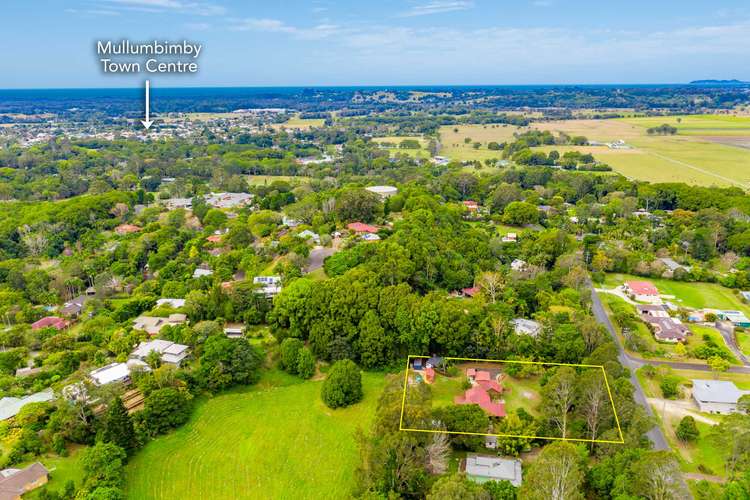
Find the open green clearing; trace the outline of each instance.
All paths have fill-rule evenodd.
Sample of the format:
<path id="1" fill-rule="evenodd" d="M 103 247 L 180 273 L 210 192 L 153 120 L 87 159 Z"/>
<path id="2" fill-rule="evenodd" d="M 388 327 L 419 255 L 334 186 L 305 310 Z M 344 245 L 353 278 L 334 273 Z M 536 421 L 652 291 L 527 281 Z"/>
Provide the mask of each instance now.
<path id="1" fill-rule="evenodd" d="M 473 125 L 459 125 L 441 126 L 439 132 L 441 148 L 438 154 L 458 161 L 467 161 L 493 159 L 499 159 L 503 156 L 501 151 L 487 149 L 488 143 L 493 141 L 499 143 L 513 141 L 515 132 L 519 131 L 518 127 L 506 124 L 475 124 Z M 474 142 L 480 142 L 481 146 L 477 148 L 472 147 Z M 466 138 L 471 139 L 469 143 L 465 143 Z"/>
<path id="2" fill-rule="evenodd" d="M 733 290 L 714 283 L 694 282 L 683 282 L 659 278 L 647 278 L 624 274 L 614 273 L 608 273 L 603 284 L 608 288 L 613 288 L 620 285 L 629 280 L 644 281 L 650 281 L 656 286 L 661 294 L 675 296 L 670 301 L 682 306 L 699 309 L 704 308 L 711 308 L 727 310 L 741 310 L 750 316 L 750 306 L 744 304 L 740 298 Z"/>
<path id="3" fill-rule="evenodd" d="M 368 429 L 376 403 L 384 383 L 383 374 L 363 373 L 364 401 L 346 409 L 330 410 L 320 400 L 321 381 L 303 381 L 277 371 L 264 373 L 262 380 L 253 388 L 231 392 L 199 401 L 189 423 L 171 434 L 151 442 L 133 458 L 127 468 L 127 496 L 134 499 L 173 498 L 349 498 L 354 484 L 354 470 L 359 459 L 354 434 L 357 428 Z"/>
<path id="4" fill-rule="evenodd" d="M 714 442 L 710 434 L 713 426 L 707 422 L 695 421 L 700 434 L 697 440 L 691 443 L 682 442 L 675 436 L 675 431 L 682 417 L 672 415 L 668 415 L 663 418 L 661 425 L 667 439 L 672 449 L 677 451 L 677 455 L 681 465 L 681 469 L 685 472 L 709 473 L 713 475 L 725 476 L 724 466 L 725 458 L 718 444 Z"/>
<path id="5" fill-rule="evenodd" d="M 310 178 L 305 176 L 270 175 L 269 175 L 249 175 L 245 178 L 250 186 L 268 185 L 276 181 L 283 181 L 294 185 L 299 184 L 305 184 L 310 182 Z"/>
<path id="6" fill-rule="evenodd" d="M 291 129 L 306 130 L 313 127 L 323 127 L 325 123 L 325 119 L 304 119 L 299 117 L 299 115 L 294 115 L 296 116 L 291 117 L 288 121 L 283 123 L 273 124 L 272 127 L 277 130 L 282 129 Z"/>
<path id="7" fill-rule="evenodd" d="M 598 159 L 610 165 L 618 172 L 628 177 L 655 182 L 684 182 L 697 185 L 706 185 L 750 187 L 750 125 L 750 117 L 743 117 L 719 115 L 693 115 L 687 116 L 646 117 L 605 120 L 568 120 L 539 122 L 532 124 L 534 128 L 572 135 L 584 135 L 590 140 L 605 142 L 623 140 L 635 149 L 611 149 L 604 146 L 591 148 L 590 152 Z M 646 129 L 667 123 L 678 128 L 678 133 L 673 136 L 649 136 Z M 585 152 L 589 148 L 574 148 Z"/>
<path id="8" fill-rule="evenodd" d="M 680 116 L 647 117 L 627 118 L 619 120 L 642 128 L 656 127 L 663 124 L 667 124 L 676 127 L 679 135 L 750 135 L 750 116 L 724 115 L 678 115 Z"/>
<path id="9" fill-rule="evenodd" d="M 372 138 L 372 141 L 380 144 L 389 143 L 394 145 L 386 148 L 389 152 L 390 156 L 394 157 L 398 155 L 406 155 L 415 158 L 429 159 L 431 156 L 427 150 L 428 140 L 420 136 L 388 136 Z M 420 149 L 410 149 L 400 148 L 399 145 L 403 140 L 414 140 L 420 143 Z"/>

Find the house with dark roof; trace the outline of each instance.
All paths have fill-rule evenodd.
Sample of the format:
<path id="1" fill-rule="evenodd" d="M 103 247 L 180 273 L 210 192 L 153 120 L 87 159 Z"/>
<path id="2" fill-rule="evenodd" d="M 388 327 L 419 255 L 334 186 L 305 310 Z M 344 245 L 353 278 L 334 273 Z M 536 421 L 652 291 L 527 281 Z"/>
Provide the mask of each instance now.
<path id="1" fill-rule="evenodd" d="M 48 470 L 39 462 L 36 462 L 22 469 L 3 469 L 0 473 L 0 500 L 20 500 L 22 495 L 47 483 L 49 474 Z"/>
<path id="2" fill-rule="evenodd" d="M 661 305 L 651 304 L 645 305 L 637 305 L 636 308 L 642 320 L 648 324 L 656 339 L 660 341 L 673 343 L 686 341 L 688 336 L 692 332 L 679 319 L 671 317 L 665 307 Z"/>

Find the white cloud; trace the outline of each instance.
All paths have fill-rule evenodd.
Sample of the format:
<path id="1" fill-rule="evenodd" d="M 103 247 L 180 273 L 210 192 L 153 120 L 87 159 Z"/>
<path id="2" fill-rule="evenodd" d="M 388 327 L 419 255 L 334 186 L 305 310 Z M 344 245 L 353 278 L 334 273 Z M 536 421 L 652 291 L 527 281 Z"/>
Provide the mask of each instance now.
<path id="1" fill-rule="evenodd" d="M 103 3 L 108 4 L 112 7 L 119 7 L 126 10 L 133 10 L 156 13 L 165 12 L 171 12 L 204 16 L 218 16 L 226 14 L 226 8 L 218 4 L 199 2 L 191 2 L 179 0 L 103 0 Z"/>
<path id="2" fill-rule="evenodd" d="M 88 16 L 119 16 L 120 12 L 114 10 L 98 9 L 85 9 L 81 10 L 68 8 L 70 9 L 65 9 L 65 12 L 71 14 L 78 14 Z"/>
<path id="3" fill-rule="evenodd" d="M 323 23 L 310 27 L 297 27 L 289 25 L 277 19 L 259 18 L 246 18 L 244 19 L 236 19 L 230 20 L 229 30 L 238 31 L 255 31 L 288 34 L 300 39 L 309 40 L 329 38 L 335 35 L 340 35 L 351 31 L 351 29 L 345 29 L 337 25 L 328 23 Z"/>
<path id="4" fill-rule="evenodd" d="M 473 1 L 463 0 L 448 1 L 440 0 L 437 0 L 417 5 L 406 11 L 401 13 L 399 17 L 411 17 L 445 13 L 449 12 L 467 10 L 474 7 Z"/>
<path id="5" fill-rule="evenodd" d="M 206 31 L 210 29 L 211 25 L 208 23 L 197 22 L 195 23 L 185 23 L 184 26 L 187 30 L 194 31 Z"/>

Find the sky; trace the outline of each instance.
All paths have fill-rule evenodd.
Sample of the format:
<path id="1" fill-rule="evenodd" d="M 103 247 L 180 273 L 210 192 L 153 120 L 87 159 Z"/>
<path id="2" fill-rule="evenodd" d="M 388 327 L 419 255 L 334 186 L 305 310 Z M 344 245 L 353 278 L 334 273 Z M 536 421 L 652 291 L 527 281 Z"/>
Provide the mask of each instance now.
<path id="1" fill-rule="evenodd" d="M 750 80 L 750 3 L 746 0 L 375 0 L 371 1 L 329 0 L 4 0 L 0 6 L 0 88 L 126 87 L 143 83 L 144 75 L 115 76 L 103 74 L 94 48 L 96 40 L 189 40 L 204 44 L 197 75 L 151 76 L 152 86 L 474 85 L 641 83 L 677 83 L 706 78 Z"/>

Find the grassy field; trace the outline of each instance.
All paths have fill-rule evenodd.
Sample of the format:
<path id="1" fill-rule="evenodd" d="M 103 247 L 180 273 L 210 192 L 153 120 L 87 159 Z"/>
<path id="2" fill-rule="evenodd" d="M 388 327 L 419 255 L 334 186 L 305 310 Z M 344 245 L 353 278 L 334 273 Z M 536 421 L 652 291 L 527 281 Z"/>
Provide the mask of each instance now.
<path id="1" fill-rule="evenodd" d="M 671 448 L 677 451 L 678 458 L 681 464 L 681 469 L 685 472 L 708 472 L 713 475 L 724 476 L 724 459 L 722 451 L 710 436 L 712 425 L 708 423 L 697 421 L 696 424 L 700 434 L 697 440 L 691 443 L 680 442 L 677 438 L 675 432 L 681 418 L 675 415 L 666 415 L 660 418 L 662 428 Z"/>
<path id="2" fill-rule="evenodd" d="M 390 143 L 395 144 L 395 147 L 389 147 L 388 150 L 391 157 L 402 154 L 415 158 L 429 159 L 430 155 L 426 148 L 428 144 L 428 140 L 420 136 L 387 136 L 385 137 L 378 137 L 371 139 L 377 143 Z M 419 142 L 421 149 L 403 149 L 398 147 L 399 143 L 404 140 L 415 140 Z"/>
<path id="3" fill-rule="evenodd" d="M 750 316 L 750 306 L 743 303 L 739 297 L 733 291 L 718 284 L 697 282 L 682 282 L 665 279 L 658 279 L 646 278 L 623 274 L 611 273 L 606 276 L 604 284 L 606 288 L 613 288 L 629 280 L 644 280 L 652 282 L 662 294 L 676 296 L 671 301 L 678 305 L 694 308 L 710 308 L 730 310 L 741 310 Z"/>
<path id="4" fill-rule="evenodd" d="M 513 141 L 513 134 L 520 129 L 515 126 L 503 124 L 487 124 L 483 125 L 461 125 L 443 126 L 439 129 L 441 148 L 439 155 L 460 161 L 481 160 L 494 158 L 501 159 L 501 152 L 487 149 L 487 144 L 492 141 L 500 143 Z M 473 142 L 480 142 L 481 146 L 477 150 L 473 146 Z M 468 143 L 464 143 L 467 138 L 472 140 Z"/>
<path id="5" fill-rule="evenodd" d="M 697 185 L 709 185 L 750 187 L 750 118 L 719 115 L 697 115 L 691 116 L 625 118 L 609 120 L 568 120 L 532 123 L 534 128 L 572 135 L 584 135 L 590 140 L 605 142 L 621 139 L 635 148 L 628 150 L 611 150 L 606 147 L 596 147 L 590 150 L 599 160 L 607 163 L 624 176 L 656 182 L 672 182 L 679 181 Z M 664 123 L 678 127 L 678 134 L 673 136 L 648 136 L 647 129 Z M 584 151 L 589 148 L 573 148 Z"/>
<path id="6" fill-rule="evenodd" d="M 284 181 L 294 185 L 301 184 L 305 184 L 309 182 L 311 178 L 303 176 L 292 176 L 280 175 L 276 176 L 272 175 L 249 175 L 245 177 L 250 186 L 268 185 L 275 181 Z"/>
<path id="7" fill-rule="evenodd" d="M 374 408 L 384 382 L 383 375 L 363 373 L 364 401 L 346 409 L 330 410 L 319 400 L 321 382 L 300 380 L 276 371 L 265 373 L 259 385 L 248 390 L 235 391 L 207 400 L 200 400 L 189 422 L 174 433 L 151 442 L 133 458 L 127 469 L 127 496 L 134 499 L 175 498 L 348 498 L 354 485 L 354 469 L 359 459 L 354 434 L 357 428 L 367 429 L 374 414 Z"/>
<path id="8" fill-rule="evenodd" d="M 746 332 L 736 332 L 736 335 L 740 349 L 746 356 L 750 356 L 750 333 Z"/>
<path id="9" fill-rule="evenodd" d="M 730 372 L 715 373 L 698 370 L 670 369 L 670 373 L 678 377 L 681 383 L 685 384 L 694 379 L 711 379 L 731 381 L 740 389 L 745 390 L 750 390 L 750 375 Z M 660 381 L 659 377 L 649 378 L 643 374 L 642 368 L 636 372 L 638 379 L 642 386 L 647 397 L 658 398 L 662 398 L 663 395 L 659 386 Z"/>
<path id="10" fill-rule="evenodd" d="M 272 127 L 277 130 L 283 129 L 287 129 L 306 130 L 313 127 L 324 127 L 325 119 L 304 119 L 299 117 L 299 115 L 296 115 L 288 120 L 287 122 L 277 124 L 273 124 Z"/>

